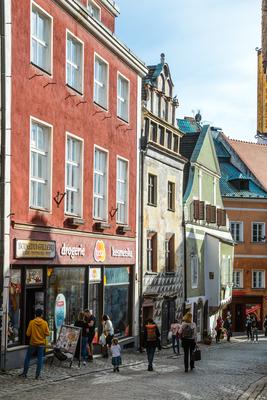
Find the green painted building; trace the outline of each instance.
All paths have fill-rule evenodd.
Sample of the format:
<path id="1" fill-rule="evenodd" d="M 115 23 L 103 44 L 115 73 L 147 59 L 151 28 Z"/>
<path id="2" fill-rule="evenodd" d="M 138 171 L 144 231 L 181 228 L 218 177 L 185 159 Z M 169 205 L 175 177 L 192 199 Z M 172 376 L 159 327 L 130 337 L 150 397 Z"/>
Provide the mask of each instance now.
<path id="1" fill-rule="evenodd" d="M 186 256 L 185 277 L 185 307 L 193 313 L 194 320 L 197 324 L 198 340 L 202 339 L 205 331 L 212 332 L 218 317 L 231 301 L 232 295 L 232 280 L 234 244 L 229 229 L 229 223 L 223 205 L 220 189 L 220 169 L 214 146 L 212 135 L 208 125 L 202 126 L 192 118 L 186 118 L 178 121 L 178 127 L 185 134 L 181 139 L 181 154 L 188 159 L 184 172 L 184 179 L 183 192 L 185 232 L 186 236 L 185 247 Z"/>

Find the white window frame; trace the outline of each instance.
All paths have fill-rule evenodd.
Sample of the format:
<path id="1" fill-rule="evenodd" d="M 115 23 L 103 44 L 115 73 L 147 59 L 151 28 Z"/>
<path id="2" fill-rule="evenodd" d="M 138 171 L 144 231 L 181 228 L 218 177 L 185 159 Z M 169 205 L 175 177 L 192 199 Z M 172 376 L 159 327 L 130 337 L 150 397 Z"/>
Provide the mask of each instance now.
<path id="1" fill-rule="evenodd" d="M 233 279 L 234 289 L 242 289 L 244 286 L 243 277 L 244 273 L 243 269 L 234 269 L 233 274 Z M 240 283 L 238 285 L 237 280 L 237 274 L 239 274 L 239 279 Z"/>
<path id="2" fill-rule="evenodd" d="M 196 254 L 191 254 L 190 260 L 191 276 L 191 288 L 194 289 L 198 288 L 199 274 L 199 270 L 198 255 Z"/>
<path id="3" fill-rule="evenodd" d="M 265 271 L 263 270 L 258 270 L 254 269 L 256 270 L 252 270 L 252 288 L 255 289 L 265 289 L 266 285 L 265 280 Z M 259 279 L 260 278 L 256 277 L 256 286 L 254 286 L 254 273 L 262 273 L 262 281 L 263 285 L 261 286 L 258 285 L 259 281 Z"/>
<path id="4" fill-rule="evenodd" d="M 243 221 L 230 221 L 229 223 L 231 235 L 232 233 L 231 224 L 235 224 L 234 231 L 234 235 L 232 235 L 233 238 L 235 242 L 239 243 L 243 242 L 244 238 Z M 240 236 L 239 240 L 236 240 L 236 225 L 239 225 L 239 236 Z"/>
<path id="5" fill-rule="evenodd" d="M 97 4 L 96 3 L 96 2 L 92 0 L 88 0 L 87 4 L 87 8 L 89 13 L 92 17 L 98 21 L 101 21 L 101 7 Z M 99 12 L 99 18 L 96 17 L 93 12 L 93 8 L 97 8 Z M 91 6 L 91 11 L 90 9 Z"/>
<path id="6" fill-rule="evenodd" d="M 51 194 L 52 186 L 52 163 L 53 155 L 52 151 L 53 147 L 52 145 L 53 141 L 53 126 L 46 122 L 31 116 L 30 119 L 30 129 L 29 152 L 30 156 L 29 167 L 29 208 L 34 209 L 39 209 L 50 212 L 52 209 L 52 198 Z M 43 126 L 48 130 L 47 157 L 47 166 L 46 179 L 38 178 L 31 178 L 32 164 L 31 156 L 32 150 L 31 141 L 32 127 L 33 123 Z M 32 181 L 38 182 L 42 183 L 46 185 L 46 198 L 44 207 L 33 204 L 31 200 L 32 195 L 31 184 Z M 40 154 L 43 152 L 36 150 L 37 153 Z"/>
<path id="7" fill-rule="evenodd" d="M 83 151 L 84 153 L 84 140 L 81 138 L 67 131 L 65 139 L 66 140 L 65 147 L 65 190 L 66 194 L 65 199 L 65 214 L 67 215 L 76 216 L 82 218 L 83 216 L 83 174 L 84 156 Z M 68 138 L 80 142 L 80 164 L 75 161 L 68 161 Z M 76 190 L 74 187 L 68 187 L 67 182 L 67 165 L 69 164 L 79 168 L 79 186 Z M 78 200 L 78 204 L 73 212 L 67 210 L 67 191 L 77 193 Z"/>
<path id="8" fill-rule="evenodd" d="M 253 238 L 253 225 L 255 224 L 262 225 L 263 227 L 262 233 L 264 238 L 266 235 L 266 229 L 265 222 L 257 221 L 253 221 L 251 224 L 251 242 L 254 243 L 265 243 L 266 241 L 266 237 L 264 240 L 258 241 L 254 241 Z"/>
<path id="9" fill-rule="evenodd" d="M 116 222 L 122 224 L 127 225 L 128 223 L 128 219 L 129 199 L 129 161 L 123 157 L 117 156 L 117 161 L 116 166 L 117 170 L 116 179 L 116 206 L 119 211 L 118 204 L 123 204 L 125 207 L 125 219 L 124 221 L 119 218 L 119 213 L 117 210 L 116 217 Z M 125 164 L 126 162 L 126 181 L 120 180 L 118 176 L 118 164 L 119 160 L 124 162 Z M 118 199 L 118 182 L 125 183 L 125 193 L 126 191 L 125 197 L 125 201 L 123 202 L 119 200 Z"/>
<path id="10" fill-rule="evenodd" d="M 94 92 L 93 94 L 94 102 L 98 105 L 102 107 L 106 110 L 110 109 L 109 108 L 109 63 L 103 58 L 98 54 L 95 51 L 94 56 Z M 106 82 L 101 82 L 96 79 L 96 62 L 97 58 L 100 62 L 101 63 L 106 65 Z M 96 100 L 95 91 L 95 85 L 97 85 L 101 87 L 102 89 L 105 85 L 105 104 L 101 104 L 101 103 L 97 98 Z"/>
<path id="11" fill-rule="evenodd" d="M 128 123 L 129 123 L 130 119 L 130 80 L 118 71 L 117 74 L 117 114 L 118 118 L 119 118 Z M 119 114 L 119 103 L 120 101 L 124 103 L 125 99 L 119 96 L 119 78 L 128 82 L 128 86 L 127 103 L 127 115 L 126 117 Z"/>
<path id="12" fill-rule="evenodd" d="M 94 151 L 93 178 L 93 218 L 94 220 L 107 221 L 108 219 L 108 188 L 109 166 L 109 152 L 105 149 L 101 147 L 95 145 L 94 147 Z M 96 151 L 102 152 L 106 154 L 106 174 L 104 184 L 104 191 L 103 195 L 101 195 L 97 193 L 95 193 L 95 187 L 94 183 L 95 173 L 99 174 L 104 176 L 104 172 L 103 174 L 102 171 L 96 171 L 95 168 L 95 157 Z M 103 199 L 104 204 L 103 211 L 103 216 L 99 216 L 95 214 L 95 209 L 94 204 L 95 198 Z"/>
<path id="13" fill-rule="evenodd" d="M 72 89 L 76 92 L 81 95 L 83 95 L 84 91 L 84 42 L 75 35 L 70 31 L 66 28 L 66 61 L 65 65 L 66 71 L 66 85 Z M 75 41 L 81 45 L 81 65 L 76 64 L 69 60 L 68 59 L 68 39 L 69 35 Z M 78 71 L 79 67 L 81 69 L 80 86 L 78 88 L 74 86 L 70 83 L 68 81 L 68 74 L 67 72 L 68 68 L 68 64 L 73 68 L 77 69 Z"/>
<path id="14" fill-rule="evenodd" d="M 53 74 L 53 17 L 46 11 L 35 2 L 31 0 L 30 7 L 30 57 L 30 61 L 32 64 L 46 73 L 51 77 Z M 49 35 L 50 35 L 48 44 L 44 42 L 37 37 L 34 37 L 33 32 L 32 19 L 32 15 L 33 9 L 36 9 L 39 13 L 44 15 L 44 17 L 48 20 L 50 20 L 50 31 Z M 33 58 L 32 41 L 33 39 L 40 44 L 45 47 L 46 45 L 48 48 L 48 61 L 46 66 L 43 66 L 34 61 Z"/>

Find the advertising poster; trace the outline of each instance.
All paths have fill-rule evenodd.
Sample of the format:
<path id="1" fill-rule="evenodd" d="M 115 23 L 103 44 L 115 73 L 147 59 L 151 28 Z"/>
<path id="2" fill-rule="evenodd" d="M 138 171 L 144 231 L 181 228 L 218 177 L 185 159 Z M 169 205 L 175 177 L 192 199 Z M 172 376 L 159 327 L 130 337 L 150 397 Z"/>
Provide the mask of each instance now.
<path id="1" fill-rule="evenodd" d="M 64 295 L 62 294 L 58 294 L 56 298 L 55 305 L 55 325 L 57 330 L 61 328 L 61 327 L 64 323 L 66 315 L 66 300 Z"/>
<path id="2" fill-rule="evenodd" d="M 80 334 L 81 328 L 72 326 L 64 325 L 62 325 L 59 334 L 56 344 L 56 348 L 60 349 L 62 352 L 71 354 L 74 357 L 76 349 Z"/>

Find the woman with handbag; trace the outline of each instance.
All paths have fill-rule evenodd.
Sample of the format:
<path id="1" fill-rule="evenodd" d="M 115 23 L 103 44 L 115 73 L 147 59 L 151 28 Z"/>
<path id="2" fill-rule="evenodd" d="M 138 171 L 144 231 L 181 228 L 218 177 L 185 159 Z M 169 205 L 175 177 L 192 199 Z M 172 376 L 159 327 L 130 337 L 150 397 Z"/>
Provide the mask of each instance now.
<path id="1" fill-rule="evenodd" d="M 189 356 L 190 358 L 190 369 L 193 370 L 195 366 L 194 365 L 194 361 L 192 356 L 194 350 L 196 346 L 197 334 L 196 325 L 192 320 L 192 314 L 188 311 L 183 318 L 183 321 L 181 326 L 179 332 L 182 342 L 182 346 L 184 350 L 184 365 L 186 374 L 188 372 L 189 362 Z"/>

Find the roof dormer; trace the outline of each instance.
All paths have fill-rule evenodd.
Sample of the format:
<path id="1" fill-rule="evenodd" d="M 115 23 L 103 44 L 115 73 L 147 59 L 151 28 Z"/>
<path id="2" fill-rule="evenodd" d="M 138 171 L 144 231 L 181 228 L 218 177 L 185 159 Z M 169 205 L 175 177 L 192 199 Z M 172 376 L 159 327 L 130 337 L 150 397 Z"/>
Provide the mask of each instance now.
<path id="1" fill-rule="evenodd" d="M 105 26 L 113 33 L 114 33 L 115 29 L 115 19 L 119 14 L 119 9 L 115 1 L 111 0 L 83 0 L 87 9 L 89 13 L 93 18 L 101 23 Z"/>

